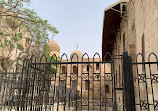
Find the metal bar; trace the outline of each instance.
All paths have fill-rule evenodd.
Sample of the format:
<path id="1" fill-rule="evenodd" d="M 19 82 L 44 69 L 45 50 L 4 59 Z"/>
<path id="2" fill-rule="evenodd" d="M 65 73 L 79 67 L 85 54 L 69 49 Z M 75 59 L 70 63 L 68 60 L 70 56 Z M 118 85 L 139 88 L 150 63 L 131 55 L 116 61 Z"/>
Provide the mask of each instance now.
<path id="1" fill-rule="evenodd" d="M 38 65 L 49 64 L 47 65 L 52 64 L 87 64 L 100 63 L 102 64 L 107 63 L 114 63 L 111 61 L 107 61 L 103 62 L 105 61 L 101 61 L 99 62 L 61 62 L 47 63 L 30 63 L 29 65 L 37 64 Z"/>
<path id="2" fill-rule="evenodd" d="M 67 67 L 68 68 L 67 64 L 66 64 L 66 72 L 65 72 L 66 77 L 65 78 L 64 82 L 66 83 L 64 85 L 65 88 L 64 88 L 64 95 L 66 96 L 64 97 L 64 111 L 67 109 L 65 107 L 66 107 L 66 102 L 68 101 L 66 99 L 67 99 L 66 89 L 67 90 L 67 78 L 69 77 L 67 75 L 68 75 Z M 61 70 L 61 67 L 60 67 L 60 70 Z M 61 66 L 61 65 L 60 65 Z M 63 97 L 62 97 L 63 98 Z"/>
<path id="3" fill-rule="evenodd" d="M 118 87 L 120 88 L 115 88 L 115 90 L 124 90 L 124 88 Z"/>
<path id="4" fill-rule="evenodd" d="M 138 59 L 137 57 L 136 62 L 137 63 L 139 64 L 135 64 L 137 65 L 136 66 L 137 72 L 138 83 L 138 87 L 139 93 L 138 91 L 139 97 L 139 103 L 140 111 L 141 111 L 145 110 L 142 108 L 144 108 L 149 111 L 148 96 L 147 82 L 146 79 L 147 78 L 146 75 L 146 69 L 145 64 L 143 64 L 143 61 L 141 65 L 143 66 L 141 67 L 145 67 L 141 69 L 137 66 L 141 63 L 139 63 L 138 62 L 137 58 Z M 142 97 L 141 94 L 142 96 L 141 90 L 142 86 L 141 88 L 141 83 L 145 83 L 145 85 L 146 91 L 143 91 L 147 93 L 142 95 L 144 96 L 143 97 L 147 98 L 145 100 L 140 97 Z M 143 76 L 145 80 L 139 79 L 139 78 Z M 143 60 L 144 60 L 143 55 L 141 55 Z M 140 75 L 139 71 L 142 70 Z M 144 74 L 141 73 L 145 72 L 144 73 Z M 142 105 L 143 104 L 145 105 Z"/>
<path id="5" fill-rule="evenodd" d="M 106 78 L 105 73 L 105 63 L 104 66 L 104 80 L 103 78 L 104 82 L 104 93 L 105 97 L 104 98 L 104 102 L 103 106 L 105 107 L 104 110 L 106 111 L 106 97 L 107 99 L 106 91 L 106 86 L 105 88 L 106 84 L 105 80 L 106 82 L 105 78 L 106 80 L 105 76 Z"/>
<path id="6" fill-rule="evenodd" d="M 124 87 L 125 99 L 125 107 L 127 111 L 136 111 L 135 107 L 135 103 L 133 102 L 135 102 L 134 89 L 133 77 L 133 73 L 131 71 L 132 68 L 130 67 L 132 67 L 130 63 L 131 62 L 128 55 L 128 52 L 123 52 L 123 66 L 124 80 L 123 79 L 124 83 Z"/>
<path id="7" fill-rule="evenodd" d="M 57 111 L 59 111 L 59 101 L 60 91 L 59 93 L 60 89 L 60 83 L 61 71 L 61 64 L 60 64 L 59 77 L 58 81 L 59 79 L 59 84 L 58 82 L 59 86 L 59 87 L 57 91 Z"/>
<path id="8" fill-rule="evenodd" d="M 53 78 L 54 83 L 53 86 L 54 84 L 53 93 L 53 107 L 52 111 L 56 110 L 55 109 L 54 107 L 55 101 L 55 93 L 56 89 L 55 85 L 56 83 L 56 79 L 57 77 L 56 76 L 57 72 L 55 74 L 55 77 L 54 77 Z M 57 71 L 57 65 L 55 65 L 56 70 Z M 53 77 L 54 76 L 54 75 L 53 73 Z M 57 58 L 56 59 L 57 61 Z M 55 79 L 55 80 L 54 81 L 54 79 Z"/>
<path id="9" fill-rule="evenodd" d="M 122 79 L 122 86 L 124 89 L 124 74 L 123 69 L 124 71 L 123 62 L 123 56 L 121 60 L 122 67 L 121 71 L 122 69 L 122 76 L 121 81 Z M 125 105 L 124 102 L 125 104 L 124 94 L 125 94 L 123 89 L 122 94 L 122 101 L 123 107 L 123 111 L 125 111 Z"/>
<path id="10" fill-rule="evenodd" d="M 35 65 L 35 69 L 33 71 L 33 76 L 32 74 L 33 78 L 32 89 L 31 100 L 31 104 L 30 108 L 31 106 L 31 111 L 34 109 L 32 109 L 34 100 L 33 101 L 34 97 L 34 87 L 35 83 L 36 71 L 36 63 Z"/>
<path id="11" fill-rule="evenodd" d="M 130 77 L 130 88 L 131 102 L 131 109 L 134 111 L 136 111 L 135 102 L 135 96 L 134 83 L 133 70 L 132 63 L 132 59 L 129 55 L 128 57 L 129 59 L 129 63 Z"/>
<path id="12" fill-rule="evenodd" d="M 75 97 L 76 101 L 76 111 L 78 110 L 78 95 L 77 91 L 78 85 L 78 78 L 79 72 L 78 71 L 79 65 L 77 63 L 77 73 L 76 77 L 77 75 L 77 80 L 75 80 L 76 82 L 76 88 L 75 86 L 76 90 L 75 88 L 76 92 L 76 96 L 75 94 L 76 99 Z"/>
<path id="13" fill-rule="evenodd" d="M 148 64 L 158 64 L 158 62 L 132 62 L 133 65 L 137 65 Z"/>
<path id="14" fill-rule="evenodd" d="M 112 76 L 112 101 L 113 101 L 113 111 L 115 111 L 116 110 L 116 91 L 115 91 L 116 84 L 115 84 L 117 82 L 115 81 L 117 79 L 115 75 L 115 59 L 114 59 L 114 62 L 111 64 L 113 66 L 111 67 L 111 73 L 113 74 L 111 75 Z M 116 78 L 116 79 L 115 78 Z"/>

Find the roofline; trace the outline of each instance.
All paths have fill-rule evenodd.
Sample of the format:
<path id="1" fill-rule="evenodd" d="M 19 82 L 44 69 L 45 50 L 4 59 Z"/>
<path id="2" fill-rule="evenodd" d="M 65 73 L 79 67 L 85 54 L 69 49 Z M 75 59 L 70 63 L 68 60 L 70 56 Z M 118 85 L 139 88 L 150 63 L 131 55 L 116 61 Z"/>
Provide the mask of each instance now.
<path id="1" fill-rule="evenodd" d="M 105 15 L 107 14 L 105 13 L 109 13 L 107 12 L 114 9 L 111 9 L 116 6 L 121 4 L 122 3 L 126 3 L 130 1 L 128 0 L 118 0 L 118 1 L 108 7 L 104 9 L 103 23 L 102 28 L 103 26 L 102 34 L 102 59 L 104 55 L 103 52 L 104 52 L 106 51 L 103 51 L 103 47 L 104 41 L 103 42 L 104 36 L 103 37 L 104 34 L 104 28 L 106 27 L 105 23 L 105 19 L 109 17 Z M 118 11 L 113 10 L 116 12 Z M 112 13 L 114 13 L 113 11 Z"/>
<path id="2" fill-rule="evenodd" d="M 129 0 L 118 0 L 118 1 L 108 7 L 104 9 L 103 22 L 102 28 L 104 28 L 104 24 L 105 16 L 105 12 L 118 4 L 122 2 L 129 2 Z M 102 34 L 103 35 L 103 31 Z M 103 40 L 103 36 L 102 37 Z M 103 44 L 103 41 L 102 42 Z"/>
<path id="3" fill-rule="evenodd" d="M 110 9 L 116 5 L 122 2 L 129 2 L 129 0 L 120 0 L 116 2 L 103 10 L 106 11 Z"/>

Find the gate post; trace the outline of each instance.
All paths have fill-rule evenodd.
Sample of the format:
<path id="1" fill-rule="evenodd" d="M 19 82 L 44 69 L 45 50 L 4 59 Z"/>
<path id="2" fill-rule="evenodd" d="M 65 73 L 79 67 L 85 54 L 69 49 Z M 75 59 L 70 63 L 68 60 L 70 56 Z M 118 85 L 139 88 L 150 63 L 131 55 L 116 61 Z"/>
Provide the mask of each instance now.
<path id="1" fill-rule="evenodd" d="M 124 103 L 126 111 L 136 111 L 135 105 L 135 101 L 134 86 L 133 76 L 132 65 L 132 59 L 129 55 L 128 57 L 128 52 L 126 51 L 124 52 L 123 53 L 123 79 L 124 95 Z"/>

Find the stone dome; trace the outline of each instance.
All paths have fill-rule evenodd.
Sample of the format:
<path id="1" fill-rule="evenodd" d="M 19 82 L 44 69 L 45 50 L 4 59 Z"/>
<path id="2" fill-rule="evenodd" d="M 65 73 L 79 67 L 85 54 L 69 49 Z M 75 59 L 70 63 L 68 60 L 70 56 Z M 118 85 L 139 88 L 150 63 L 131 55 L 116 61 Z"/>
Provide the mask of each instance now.
<path id="1" fill-rule="evenodd" d="M 49 40 L 47 44 L 48 44 L 48 45 L 51 50 L 50 55 L 57 54 L 55 55 L 60 56 L 60 47 L 57 42 L 56 42 L 52 39 L 53 40 Z"/>
<path id="2" fill-rule="evenodd" d="M 71 53 L 71 55 L 70 55 L 70 60 L 72 57 L 73 56 L 73 59 L 76 59 L 77 60 L 77 56 L 73 54 L 77 54 L 78 55 L 78 58 L 79 60 L 82 60 L 82 57 L 83 55 L 81 51 L 77 49 Z M 74 55 L 74 56 L 73 55 Z"/>

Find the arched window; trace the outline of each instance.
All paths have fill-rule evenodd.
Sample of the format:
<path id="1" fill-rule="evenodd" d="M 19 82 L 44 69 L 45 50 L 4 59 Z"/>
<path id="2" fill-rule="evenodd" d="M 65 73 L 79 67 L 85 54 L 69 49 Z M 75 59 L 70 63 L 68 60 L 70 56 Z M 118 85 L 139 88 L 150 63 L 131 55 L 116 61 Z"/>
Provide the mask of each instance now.
<path id="1" fill-rule="evenodd" d="M 105 93 L 109 93 L 109 86 L 107 84 L 105 87 Z"/>
<path id="2" fill-rule="evenodd" d="M 62 73 L 65 74 L 66 72 L 66 67 L 64 66 L 62 66 Z"/>
<path id="3" fill-rule="evenodd" d="M 85 80 L 85 90 L 89 90 L 90 88 L 90 80 Z"/>
<path id="4" fill-rule="evenodd" d="M 89 65 L 87 65 L 87 71 L 89 71 Z"/>
<path id="5" fill-rule="evenodd" d="M 77 67 L 75 66 L 73 66 L 73 73 L 76 74 L 77 74 Z"/>
<path id="6" fill-rule="evenodd" d="M 99 70 L 99 63 L 96 63 L 96 70 Z"/>

